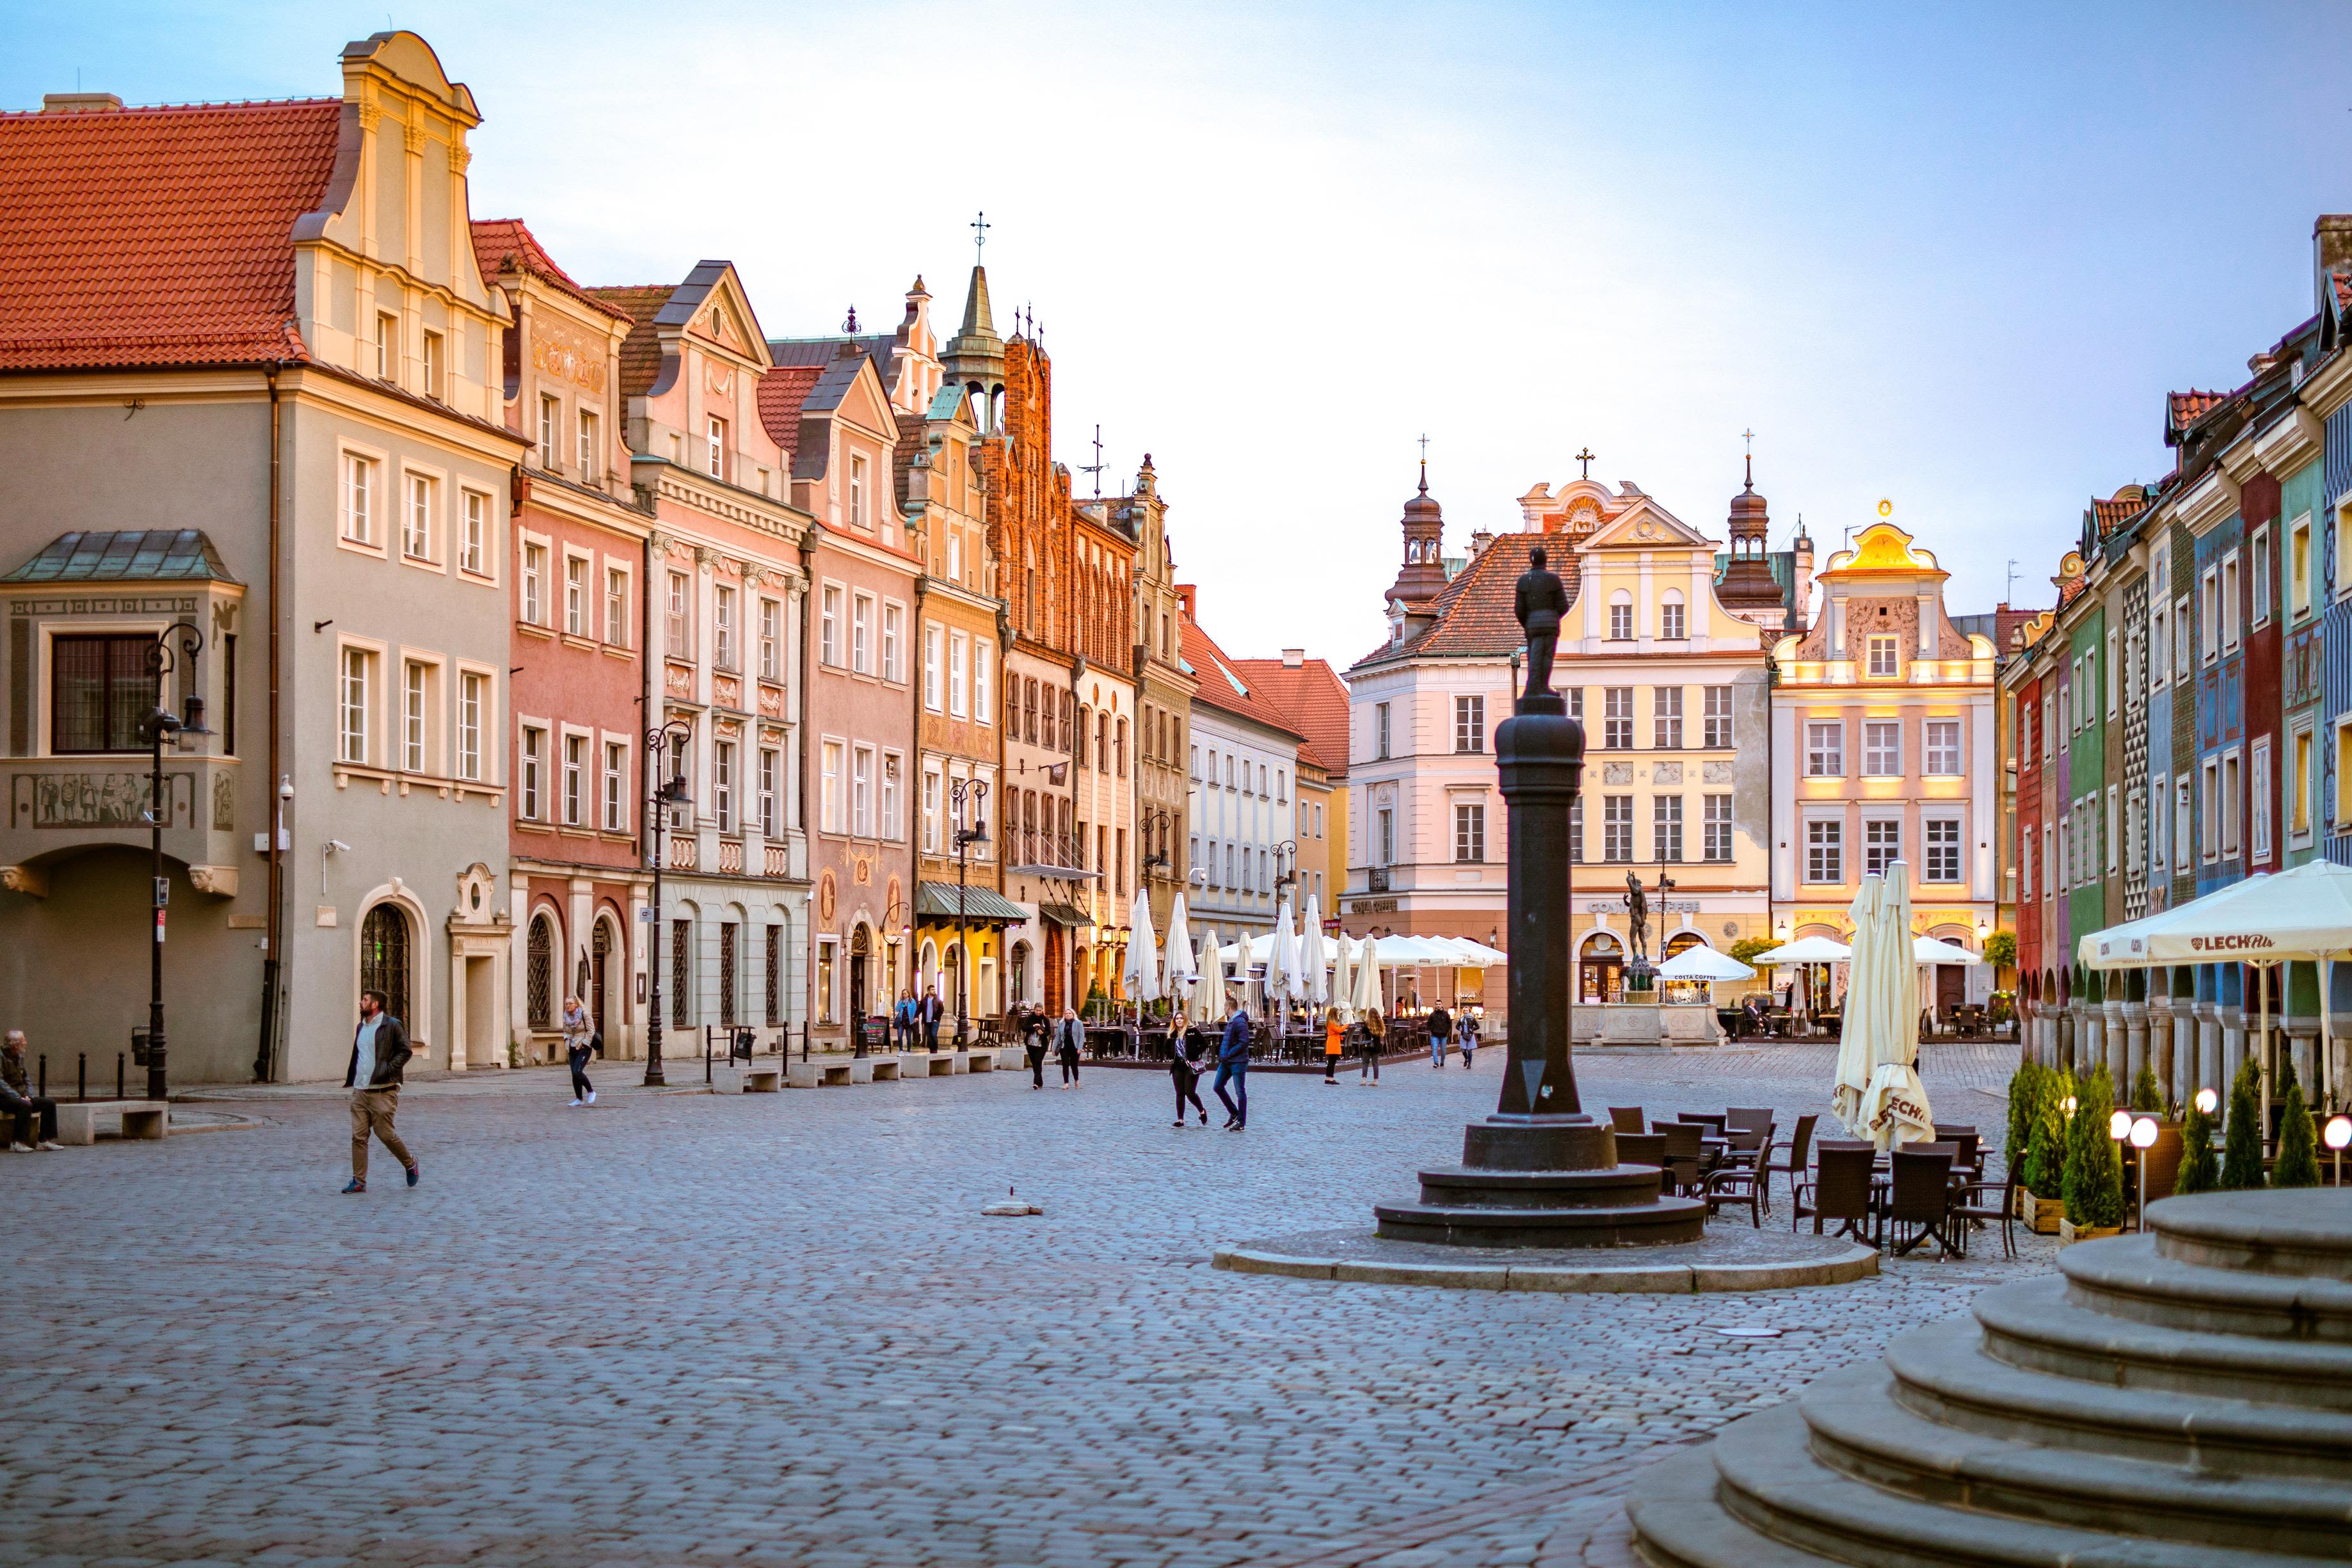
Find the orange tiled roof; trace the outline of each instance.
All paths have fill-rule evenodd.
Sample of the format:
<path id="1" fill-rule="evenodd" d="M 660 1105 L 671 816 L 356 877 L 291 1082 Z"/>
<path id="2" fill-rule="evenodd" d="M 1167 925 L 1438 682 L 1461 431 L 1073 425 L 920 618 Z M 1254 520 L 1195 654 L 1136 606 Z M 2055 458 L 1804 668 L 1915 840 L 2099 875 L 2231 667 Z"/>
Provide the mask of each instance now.
<path id="1" fill-rule="evenodd" d="M 2122 490 L 2113 499 L 2104 500 L 2094 498 L 2090 506 L 2099 537 L 2104 538 L 2146 509 L 2147 500 L 2137 486 L 2130 486 Z"/>
<path id="2" fill-rule="evenodd" d="M 1449 583 L 1430 606 L 1437 622 L 1418 638 L 1398 648 L 1384 645 L 1360 662 L 1423 656 L 1507 658 L 1526 640 L 1516 616 L 1517 580 L 1529 566 L 1529 552 L 1538 544 L 1548 545 L 1549 565 L 1560 575 L 1568 602 L 1576 603 L 1581 567 L 1578 556 L 1559 536 L 1527 533 L 1501 533 Z"/>
<path id="3" fill-rule="evenodd" d="M 1299 732 L 1286 714 L 1265 699 L 1215 644 L 1189 616 L 1180 616 L 1183 658 L 1192 667 L 1196 683 L 1194 704 L 1210 706 L 1295 736 Z"/>
<path id="4" fill-rule="evenodd" d="M 298 217 L 320 206 L 336 165 L 343 104 L 338 98 L 270 102 L 162 106 L 89 113 L 0 113 L 0 370 L 167 366 L 308 359 L 295 326 L 293 227 Z"/>
<path id="5" fill-rule="evenodd" d="M 622 344 L 620 354 L 621 394 L 625 398 L 646 394 L 658 377 L 663 353 L 654 319 L 677 290 L 675 285 L 597 287 L 585 291 L 592 300 L 635 323 Z"/>
<path id="6" fill-rule="evenodd" d="M 1286 715 L 1289 725 L 1306 740 L 1301 751 L 1333 775 L 1345 773 L 1349 762 L 1349 691 L 1324 658 L 1309 658 L 1295 668 L 1279 659 L 1250 658 L 1231 661 L 1236 672 L 1262 697 Z"/>
<path id="7" fill-rule="evenodd" d="M 2168 411 L 2172 428 L 2183 431 L 2231 395 L 2221 392 L 2193 390 L 2168 394 Z"/>
<path id="8" fill-rule="evenodd" d="M 797 454 L 801 412 L 824 367 L 813 364 L 774 365 L 763 374 L 757 390 L 758 405 L 762 423 L 769 435 L 790 458 Z"/>
<path id="9" fill-rule="evenodd" d="M 520 219 L 474 220 L 469 226 L 478 264 L 486 282 L 494 282 L 509 261 L 519 268 L 594 310 L 624 321 L 635 320 L 627 311 L 597 298 L 578 284 L 552 258 Z"/>

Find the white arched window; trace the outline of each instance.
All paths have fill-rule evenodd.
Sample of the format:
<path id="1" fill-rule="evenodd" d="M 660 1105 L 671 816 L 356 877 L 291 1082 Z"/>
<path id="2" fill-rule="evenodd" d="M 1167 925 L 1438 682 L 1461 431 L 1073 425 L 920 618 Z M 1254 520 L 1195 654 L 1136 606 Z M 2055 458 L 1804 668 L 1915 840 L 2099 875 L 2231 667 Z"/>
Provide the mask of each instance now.
<path id="1" fill-rule="evenodd" d="M 1627 590 L 1619 589 L 1612 594 L 1609 606 L 1610 619 L 1609 638 L 1617 641 L 1629 641 L 1634 638 L 1633 597 Z"/>
<path id="2" fill-rule="evenodd" d="M 1687 638 L 1684 597 L 1679 590 L 1670 588 L 1664 591 L 1661 602 L 1659 636 L 1663 640 L 1678 641 Z"/>

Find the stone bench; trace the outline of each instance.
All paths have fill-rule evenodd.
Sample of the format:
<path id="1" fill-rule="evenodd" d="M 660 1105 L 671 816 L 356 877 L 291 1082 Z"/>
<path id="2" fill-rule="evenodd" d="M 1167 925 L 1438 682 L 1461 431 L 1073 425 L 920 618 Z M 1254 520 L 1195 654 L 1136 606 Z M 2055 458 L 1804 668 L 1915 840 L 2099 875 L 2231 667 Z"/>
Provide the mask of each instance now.
<path id="1" fill-rule="evenodd" d="M 955 1058 L 949 1054 L 900 1054 L 898 1058 L 901 1077 L 918 1079 L 934 1076 L 950 1076 L 957 1070 Z"/>
<path id="2" fill-rule="evenodd" d="M 997 1064 L 995 1052 L 985 1049 L 976 1049 L 961 1054 L 957 1070 L 974 1073 L 987 1072 L 994 1069 Z"/>
<path id="3" fill-rule="evenodd" d="M 857 1080 L 853 1078 L 853 1063 L 850 1059 L 830 1060 L 817 1059 L 787 1064 L 784 1074 L 785 1087 L 796 1089 L 847 1086 Z"/>
<path id="4" fill-rule="evenodd" d="M 866 1058 L 872 1082 L 897 1081 L 900 1077 L 900 1058 L 895 1056 L 883 1056 Z"/>
<path id="5" fill-rule="evenodd" d="M 745 1093 L 778 1092 L 782 1086 L 782 1068 L 754 1066 L 745 1068 L 741 1074 L 741 1091 Z"/>
<path id="6" fill-rule="evenodd" d="M 168 1135 L 169 1113 L 167 1102 L 142 1100 L 60 1101 L 57 1108 L 58 1142 L 68 1145 L 90 1145 L 96 1142 L 96 1121 L 101 1115 L 120 1115 L 122 1137 L 131 1140 L 161 1141 Z"/>

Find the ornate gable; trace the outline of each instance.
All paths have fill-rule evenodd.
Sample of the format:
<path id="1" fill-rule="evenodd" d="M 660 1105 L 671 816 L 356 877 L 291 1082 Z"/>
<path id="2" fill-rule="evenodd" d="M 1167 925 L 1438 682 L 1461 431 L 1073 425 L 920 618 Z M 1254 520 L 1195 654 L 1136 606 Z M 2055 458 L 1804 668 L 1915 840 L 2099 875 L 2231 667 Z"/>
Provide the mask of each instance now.
<path id="1" fill-rule="evenodd" d="M 1581 541 L 1583 548 L 1593 550 L 1611 549 L 1653 550 L 1666 549 L 1705 550 L 1712 553 L 1715 542 L 1658 505 L 1652 498 L 1637 497 L 1615 516 L 1594 525 Z"/>

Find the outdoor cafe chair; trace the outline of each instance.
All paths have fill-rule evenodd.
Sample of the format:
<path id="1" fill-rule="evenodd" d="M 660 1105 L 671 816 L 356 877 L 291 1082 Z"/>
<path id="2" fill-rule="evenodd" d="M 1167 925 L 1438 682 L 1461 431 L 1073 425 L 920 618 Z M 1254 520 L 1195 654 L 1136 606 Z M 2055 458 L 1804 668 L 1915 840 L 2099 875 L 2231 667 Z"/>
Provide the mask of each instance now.
<path id="1" fill-rule="evenodd" d="M 1719 1162 L 1724 1166 L 1760 1170 L 1772 1130 L 1768 1122 L 1765 1126 L 1732 1131 Z"/>
<path id="2" fill-rule="evenodd" d="M 1665 1175 L 1665 1180 L 1671 1182 L 1671 1173 L 1666 1171 L 1665 1141 L 1662 1135 L 1628 1133 L 1620 1132 L 1614 1137 L 1619 1165 L 1634 1164 L 1658 1166 Z"/>
<path id="3" fill-rule="evenodd" d="M 1775 1121 L 1775 1112 L 1769 1108 L 1745 1108 L 1732 1107 L 1726 1111 L 1723 1123 L 1727 1131 L 1734 1132 L 1762 1127 L 1769 1127 Z"/>
<path id="4" fill-rule="evenodd" d="M 1822 1233 L 1824 1219 L 1840 1222 L 1832 1236 L 1847 1236 L 1877 1245 L 1871 1229 L 1874 1214 L 1873 1187 L 1874 1152 L 1868 1144 L 1833 1146 L 1824 1143 L 1819 1152 L 1816 1174 L 1811 1180 L 1799 1179 L 1792 1192 L 1792 1232 L 1804 1218 L 1812 1217 L 1816 1236 Z"/>
<path id="5" fill-rule="evenodd" d="M 1979 1145 L 1979 1135 L 1976 1127 L 1961 1124 L 1936 1124 L 1934 1131 L 1937 1142 L 1949 1142 L 1955 1145 L 1954 1169 L 1967 1174 L 1972 1179 L 1979 1173 L 1980 1155 Z"/>
<path id="6" fill-rule="evenodd" d="M 1703 1132 L 1700 1124 L 1678 1121 L 1656 1123 L 1653 1131 L 1662 1138 L 1666 1164 L 1675 1189 L 1685 1194 L 1695 1190 L 1699 1186 L 1701 1163 L 1704 1152 L 1702 1144 Z"/>
<path id="7" fill-rule="evenodd" d="M 1710 1220 L 1721 1206 L 1744 1203 L 1750 1209 L 1752 1227 L 1760 1228 L 1762 1188 L 1766 1177 L 1763 1172 L 1753 1166 L 1723 1166 L 1710 1173 L 1704 1182 L 1702 1192 Z"/>
<path id="8" fill-rule="evenodd" d="M 1806 1114 L 1798 1119 L 1793 1137 L 1785 1152 L 1786 1159 L 1773 1160 L 1769 1140 L 1765 1158 L 1761 1166 L 1765 1176 L 1764 1206 L 1769 1211 L 1769 1178 L 1775 1173 L 1786 1173 L 1792 1192 L 1808 1166 L 1813 1131 L 1818 1120 L 1818 1114 Z"/>
<path id="9" fill-rule="evenodd" d="M 2013 1258 L 2016 1255 L 2013 1229 L 2017 1207 L 2017 1173 L 2021 1162 L 2011 1162 L 2007 1173 L 1999 1181 L 1972 1180 L 1966 1183 L 1953 1194 L 1955 1199 L 1949 1211 L 1965 1255 L 1969 1229 L 1973 1224 L 1999 1221 L 2005 1257 Z M 1984 1200 L 1990 1194 L 1998 1194 L 1998 1208 Z"/>
<path id="10" fill-rule="evenodd" d="M 1644 1129 L 1643 1111 L 1642 1107 L 1610 1107 L 1610 1114 L 1613 1129 L 1620 1133 L 1642 1133 Z"/>
<path id="11" fill-rule="evenodd" d="M 1915 1227 L 1916 1233 L 1894 1247 L 1898 1255 L 1907 1254 L 1932 1237 L 1945 1256 L 1960 1254 L 1953 1215 L 1952 1160 L 1948 1146 L 1920 1145 L 1916 1150 L 1898 1149 L 1890 1156 L 1892 1184 L 1884 1218 L 1897 1234 L 1904 1227 Z"/>
<path id="12" fill-rule="evenodd" d="M 1676 1121 L 1702 1124 L 1708 1129 L 1709 1136 L 1723 1137 L 1726 1130 L 1726 1116 L 1721 1113 L 1694 1112 L 1677 1113 Z"/>

